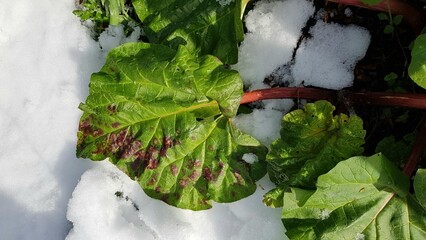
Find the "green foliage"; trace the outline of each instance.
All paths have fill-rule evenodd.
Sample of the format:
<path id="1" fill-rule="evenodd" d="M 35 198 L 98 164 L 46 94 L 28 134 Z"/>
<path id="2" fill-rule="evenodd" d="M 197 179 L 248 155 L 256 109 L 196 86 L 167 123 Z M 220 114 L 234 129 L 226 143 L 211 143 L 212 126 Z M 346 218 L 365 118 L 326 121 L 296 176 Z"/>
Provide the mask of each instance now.
<path id="1" fill-rule="evenodd" d="M 243 38 L 243 26 L 241 18 L 241 13 L 246 3 L 240 0 L 236 0 L 226 6 L 222 6 L 216 1 L 188 0 L 168 0 L 164 1 L 150 0 L 133 0 L 133 6 L 140 20 L 143 24 L 145 33 L 151 43 L 160 43 L 171 47 L 175 49 L 180 45 L 185 45 L 192 51 L 200 55 L 211 54 L 216 56 L 222 61 L 227 64 L 236 64 L 238 56 L 238 50 L 237 45 Z"/>
<path id="2" fill-rule="evenodd" d="M 423 207 L 425 210 L 426 208 L 426 169 L 418 169 L 416 174 L 414 178 L 413 186 L 416 193 L 416 197 L 418 201 Z"/>
<path id="3" fill-rule="evenodd" d="M 216 57 L 208 55 L 201 57 L 194 56 L 186 47 L 181 46 L 177 51 L 162 45 L 139 43 L 129 43 L 113 49 L 109 54 L 105 64 L 101 71 L 92 75 L 90 83 L 90 94 L 87 99 L 80 107 L 84 112 L 80 122 L 78 137 L 77 156 L 96 160 L 102 160 L 107 158 L 119 168 L 138 182 L 149 196 L 162 200 L 174 206 L 196 210 L 211 208 L 211 201 L 224 202 L 232 202 L 252 194 L 256 188 L 254 181 L 263 176 L 267 172 L 264 166 L 266 150 L 257 140 L 241 132 L 232 125 L 228 118 L 235 116 L 243 92 L 242 82 L 237 71 L 227 69 Z M 252 166 L 243 161 L 242 156 L 246 153 L 255 153 L 260 161 Z"/>
<path id="4" fill-rule="evenodd" d="M 378 13 L 378 18 L 383 21 L 387 21 L 388 23 L 385 27 L 383 31 L 386 34 L 390 34 L 394 32 L 396 26 L 400 25 L 402 21 L 403 17 L 402 15 L 398 15 L 394 16 L 389 12 L 390 13 Z"/>
<path id="5" fill-rule="evenodd" d="M 362 125 L 362 120 L 356 116 L 349 117 L 344 114 L 333 116 L 334 106 L 330 103 L 326 101 L 316 101 L 318 102 L 306 104 L 303 110 L 299 109 L 286 114 L 283 118 L 281 132 L 281 138 L 272 143 L 270 151 L 267 156 L 268 166 L 268 172 L 272 181 L 279 186 L 290 187 L 301 187 L 311 189 L 315 188 L 315 183 L 318 176 L 325 173 L 331 169 L 339 162 L 352 156 L 361 154 L 364 149 L 360 146 L 364 144 L 365 132 Z"/>
<path id="6" fill-rule="evenodd" d="M 415 138 L 415 133 L 410 133 L 406 135 L 400 140 L 398 142 L 393 135 L 386 137 L 379 142 L 376 147 L 375 152 L 377 153 L 381 152 L 383 154 L 391 161 L 397 166 L 401 166 L 406 160 L 414 144 Z M 426 156 L 426 149 L 423 153 L 423 157 Z"/>
<path id="7" fill-rule="evenodd" d="M 381 154 L 377 154 L 370 157 L 354 157 L 339 163 L 329 172 L 319 177 L 317 184 L 317 190 L 311 191 L 295 188 L 291 188 L 291 192 L 285 192 L 282 219 L 287 230 L 286 234 L 291 239 L 382 239 L 426 239 L 426 209 L 419 203 L 424 202 L 424 181 L 420 180 L 418 187 L 420 188 L 415 197 L 408 193 L 410 180 Z M 424 171 L 418 172 L 418 178 L 424 178 Z"/>
<path id="8" fill-rule="evenodd" d="M 116 25 L 123 24 L 128 32 L 133 31 L 133 28 L 138 25 L 129 15 L 133 9 L 128 6 L 126 0 L 83 0 L 79 8 L 79 9 L 73 11 L 74 14 L 79 17 L 83 21 L 91 21 L 93 25 L 93 30 L 95 35 L 95 39 L 110 25 Z"/>
<path id="9" fill-rule="evenodd" d="M 383 0 L 361 0 L 362 3 L 370 5 L 375 5 L 379 3 L 385 1 Z"/>
<path id="10" fill-rule="evenodd" d="M 408 69 L 408 73 L 411 79 L 418 85 L 423 88 L 426 88 L 426 34 L 421 34 L 416 38 L 411 54 L 412 55 L 411 62 Z"/>

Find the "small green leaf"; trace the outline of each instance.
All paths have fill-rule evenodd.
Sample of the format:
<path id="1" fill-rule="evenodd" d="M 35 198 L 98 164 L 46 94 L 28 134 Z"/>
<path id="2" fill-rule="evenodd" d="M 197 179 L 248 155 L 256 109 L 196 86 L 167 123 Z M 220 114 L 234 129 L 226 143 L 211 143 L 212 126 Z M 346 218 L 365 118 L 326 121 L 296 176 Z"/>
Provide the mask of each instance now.
<path id="1" fill-rule="evenodd" d="M 377 153 L 381 152 L 382 153 L 398 167 L 402 164 L 404 163 L 410 152 L 412 146 L 414 142 L 415 137 L 416 136 L 412 133 L 406 135 L 402 140 L 396 141 L 395 137 L 393 135 L 383 138 L 377 145 L 375 151 Z"/>
<path id="2" fill-rule="evenodd" d="M 398 26 L 402 21 L 403 20 L 403 16 L 401 15 L 397 15 L 395 16 L 394 16 L 392 20 L 394 25 Z"/>
<path id="3" fill-rule="evenodd" d="M 362 3 L 369 5 L 375 5 L 385 0 L 361 0 Z"/>
<path id="4" fill-rule="evenodd" d="M 318 102 L 306 104 L 303 110 L 299 109 L 286 114 L 283 118 L 281 132 L 281 138 L 272 143 L 270 151 L 267 156 L 268 166 L 268 172 L 272 181 L 279 186 L 288 186 L 308 188 L 315 188 L 315 183 L 318 176 L 325 173 L 331 169 L 339 162 L 352 156 L 361 154 L 363 150 L 365 131 L 363 129 L 361 117 L 353 116 L 349 117 L 344 114 L 333 116 L 334 106 L 330 103 L 326 101 L 316 101 Z"/>
<path id="5" fill-rule="evenodd" d="M 275 188 L 266 193 L 263 197 L 263 202 L 266 206 L 274 208 L 282 207 L 283 205 L 283 199 L 285 190 L 286 189 L 282 187 L 278 187 L 276 188 Z"/>
<path id="6" fill-rule="evenodd" d="M 211 54 L 216 56 L 223 62 L 229 64 L 236 64 L 238 56 L 238 44 L 244 37 L 241 15 L 244 6 L 242 0 L 236 0 L 226 6 L 222 6 L 218 1 L 188 0 L 168 0 L 164 1 L 150 0 L 132 0 L 133 5 L 138 16 L 144 26 L 144 30 L 151 43 L 160 43 L 171 47 L 175 49 L 180 45 L 185 45 L 192 51 L 196 52 L 200 55 Z"/>
<path id="7" fill-rule="evenodd" d="M 389 17 L 388 14 L 384 13 L 378 13 L 377 15 L 380 20 L 384 20 L 389 21 Z"/>
<path id="8" fill-rule="evenodd" d="M 399 77 L 398 76 L 396 73 L 392 72 L 388 74 L 384 77 L 385 82 L 386 81 L 390 81 L 395 80 Z"/>
<path id="9" fill-rule="evenodd" d="M 312 194 L 304 203 L 298 195 L 301 189 L 292 189 L 291 193 L 285 192 L 282 217 L 283 222 L 287 230 L 286 234 L 291 239 L 333 239 L 426 239 L 426 210 L 408 193 L 409 185 L 409 179 L 382 155 L 377 154 L 370 157 L 354 157 L 339 163 L 329 172 L 319 177 L 316 190 Z"/>
<path id="10" fill-rule="evenodd" d="M 426 169 L 418 169 L 416 174 L 414 178 L 414 183 L 413 183 L 415 194 L 416 192 L 416 197 L 420 204 L 422 205 L 425 210 L 426 208 Z"/>
<path id="11" fill-rule="evenodd" d="M 426 88 L 426 34 L 422 34 L 417 37 L 414 43 L 414 45 L 411 54 L 412 55 L 411 62 L 408 69 L 408 73 L 411 79 L 417 84 L 423 88 Z"/>
<path id="12" fill-rule="evenodd" d="M 390 34 L 394 32 L 394 27 L 391 25 L 386 25 L 383 31 L 385 34 Z"/>
<path id="13" fill-rule="evenodd" d="M 92 75 L 90 82 L 90 94 L 85 103 L 79 107 L 84 111 L 80 121 L 78 136 L 77 155 L 94 160 L 102 160 L 107 158 L 130 177 L 136 180 L 148 195 L 177 207 L 198 210 L 210 208 L 212 200 L 218 202 L 232 202 L 252 194 L 255 190 L 254 180 L 262 177 L 265 173 L 265 160 L 266 148 L 252 137 L 243 133 L 234 127 L 229 118 L 235 116 L 242 94 L 242 81 L 238 73 L 225 67 L 216 57 L 210 56 L 199 57 L 192 55 L 188 49 L 182 46 L 177 51 L 162 45 L 142 43 L 128 43 L 111 50 L 101 71 Z M 244 153 L 255 153 L 260 161 L 251 166 L 242 160 Z"/>

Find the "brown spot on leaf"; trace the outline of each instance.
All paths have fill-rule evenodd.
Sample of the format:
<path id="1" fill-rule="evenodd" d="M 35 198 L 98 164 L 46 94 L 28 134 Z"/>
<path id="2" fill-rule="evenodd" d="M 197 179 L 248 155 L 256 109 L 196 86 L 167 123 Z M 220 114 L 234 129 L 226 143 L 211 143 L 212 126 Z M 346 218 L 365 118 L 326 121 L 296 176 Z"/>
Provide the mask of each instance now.
<path id="1" fill-rule="evenodd" d="M 202 164 L 200 160 L 196 159 L 194 162 L 194 167 L 200 167 Z"/>
<path id="2" fill-rule="evenodd" d="M 178 169 L 176 165 L 175 164 L 171 164 L 170 168 L 171 170 L 171 172 L 173 176 L 177 176 L 178 172 Z"/>
<path id="3" fill-rule="evenodd" d="M 95 130 L 93 132 L 93 136 L 98 137 L 103 135 L 103 131 L 100 129 Z"/>
<path id="4" fill-rule="evenodd" d="M 195 181 L 197 178 L 198 180 L 199 174 L 197 171 L 193 171 L 190 176 L 189 178 L 193 181 Z"/>
<path id="5" fill-rule="evenodd" d="M 154 185 L 156 183 L 157 179 L 155 176 L 152 176 L 149 181 L 148 183 L 149 187 L 150 185 Z"/>
<path id="6" fill-rule="evenodd" d="M 242 176 L 241 176 L 239 172 L 235 172 L 233 173 L 237 181 L 237 182 L 239 185 L 243 185 L 244 184 L 244 180 Z"/>
<path id="7" fill-rule="evenodd" d="M 113 124 L 112 122 L 112 127 L 115 128 L 119 128 L 121 124 L 118 122 L 114 122 Z"/>
<path id="8" fill-rule="evenodd" d="M 88 135 L 86 134 L 90 134 L 93 130 L 89 119 L 88 118 L 84 120 L 79 123 L 79 131 L 83 132 L 83 134 Z"/>
<path id="9" fill-rule="evenodd" d="M 147 168 L 150 169 L 156 169 L 158 166 L 158 159 L 154 159 L 152 158 L 148 160 L 148 163 Z"/>
<path id="10" fill-rule="evenodd" d="M 148 163 L 146 168 L 150 169 L 154 169 L 158 167 L 159 160 L 158 159 L 158 151 L 154 146 L 150 146 L 146 152 L 145 155 L 145 159 L 146 159 Z"/>
<path id="11" fill-rule="evenodd" d="M 137 157 L 130 165 L 131 168 L 134 172 L 136 176 L 140 176 L 142 174 L 144 167 L 145 163 L 143 158 L 139 157 Z"/>
<path id="12" fill-rule="evenodd" d="M 123 152 L 122 156 L 120 157 L 124 158 L 137 157 L 136 153 L 139 151 L 142 144 L 139 140 L 134 140 L 136 141 L 132 141 L 129 145 L 127 145 Z"/>
<path id="13" fill-rule="evenodd" d="M 110 105 L 109 106 L 108 104 L 107 109 L 110 115 L 115 114 L 117 111 L 117 106 L 112 104 Z"/>
<path id="14" fill-rule="evenodd" d="M 156 186 L 154 190 L 156 193 L 160 193 L 161 191 L 161 190 L 160 186 Z"/>
<path id="15" fill-rule="evenodd" d="M 189 182 L 189 179 L 182 179 L 180 180 L 179 181 L 179 185 L 183 188 L 187 186 Z"/>
<path id="16" fill-rule="evenodd" d="M 203 171 L 204 177 L 207 181 L 211 181 L 213 180 L 213 176 L 211 170 L 211 169 L 206 167 Z"/>
<path id="17" fill-rule="evenodd" d="M 236 196 L 236 192 L 235 191 L 231 191 L 231 196 L 234 197 Z"/>
<path id="18" fill-rule="evenodd" d="M 162 146 L 160 151 L 160 155 L 161 157 L 165 157 L 168 149 L 172 147 L 173 147 L 173 142 L 170 137 L 164 137 L 163 140 Z"/>
<path id="19" fill-rule="evenodd" d="M 213 151 L 214 149 L 215 148 L 211 145 L 209 145 L 208 148 L 209 151 Z"/>

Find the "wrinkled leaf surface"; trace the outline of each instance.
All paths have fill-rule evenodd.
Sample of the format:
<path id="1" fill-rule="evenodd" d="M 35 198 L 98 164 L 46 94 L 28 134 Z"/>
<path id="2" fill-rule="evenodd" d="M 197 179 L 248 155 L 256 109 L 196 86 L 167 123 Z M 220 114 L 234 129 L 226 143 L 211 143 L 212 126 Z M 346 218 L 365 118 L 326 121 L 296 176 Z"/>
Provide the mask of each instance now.
<path id="1" fill-rule="evenodd" d="M 362 120 L 355 115 L 350 117 L 344 114 L 333 116 L 334 106 L 330 103 L 326 101 L 316 101 L 318 102 L 306 104 L 304 108 L 293 111 L 285 115 L 282 121 L 281 138 L 271 144 L 271 149 L 267 156 L 268 166 L 268 172 L 272 180 L 276 185 L 281 186 L 303 187 L 309 189 L 314 189 L 316 180 L 318 176 L 325 173 L 334 167 L 338 162 L 353 156 L 361 154 L 364 150 L 361 146 L 364 142 L 365 131 L 363 129 Z"/>
<path id="2" fill-rule="evenodd" d="M 94 160 L 102 160 L 107 158 L 123 171 L 138 182 L 148 195 L 178 207 L 196 210 L 210 208 L 212 200 L 219 202 L 232 202 L 252 194 L 256 189 L 252 175 L 259 179 L 264 173 L 259 166 L 253 169 L 241 159 L 244 153 L 253 153 L 258 155 L 260 162 L 264 163 L 266 150 L 258 141 L 236 129 L 228 118 L 235 116 L 242 94 L 242 82 L 237 72 L 226 68 L 215 56 L 194 57 L 184 46 L 177 51 L 161 45 L 141 43 L 128 43 L 112 50 L 109 54 L 105 64 L 101 71 L 92 75 L 90 83 L 90 94 L 85 103 L 79 107 L 84 111 L 79 124 L 77 155 Z"/>
<path id="3" fill-rule="evenodd" d="M 340 163 L 328 173 L 319 177 L 316 190 L 307 195 L 306 190 L 292 188 L 291 192 L 285 193 L 282 219 L 290 239 L 340 239 L 426 239 L 426 211 L 412 195 L 408 193 L 409 185 L 408 178 L 380 153 L 369 157 L 354 157 Z"/>
<path id="4" fill-rule="evenodd" d="M 198 52 L 199 55 L 210 54 L 217 56 L 220 60 L 227 64 L 234 64 L 237 62 L 238 54 L 237 44 L 243 39 L 243 27 L 241 17 L 243 2 L 240 0 L 236 0 L 223 7 L 218 1 L 198 0 L 165 0 L 161 1 L 153 0 L 132 0 L 133 5 L 139 18 L 143 24 L 145 32 L 150 42 L 167 45 L 175 49 L 181 44 L 187 46 L 191 51 Z"/>

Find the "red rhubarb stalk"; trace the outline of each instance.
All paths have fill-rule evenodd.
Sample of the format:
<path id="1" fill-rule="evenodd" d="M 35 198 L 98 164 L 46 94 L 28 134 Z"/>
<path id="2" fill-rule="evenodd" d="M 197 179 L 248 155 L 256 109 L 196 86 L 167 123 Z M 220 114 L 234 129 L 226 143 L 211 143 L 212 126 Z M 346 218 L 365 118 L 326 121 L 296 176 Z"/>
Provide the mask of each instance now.
<path id="1" fill-rule="evenodd" d="M 318 100 L 322 99 L 332 101 L 336 100 L 338 97 L 350 104 L 357 105 L 391 106 L 400 107 L 404 107 L 420 109 L 426 109 L 426 94 L 398 93 L 374 92 L 363 92 L 355 93 L 344 91 L 337 92 L 337 91 L 308 88 L 272 88 L 270 89 L 263 89 L 244 93 L 244 94 L 240 103 L 244 104 L 262 100 L 273 99 L 284 99 L 282 98 Z"/>

